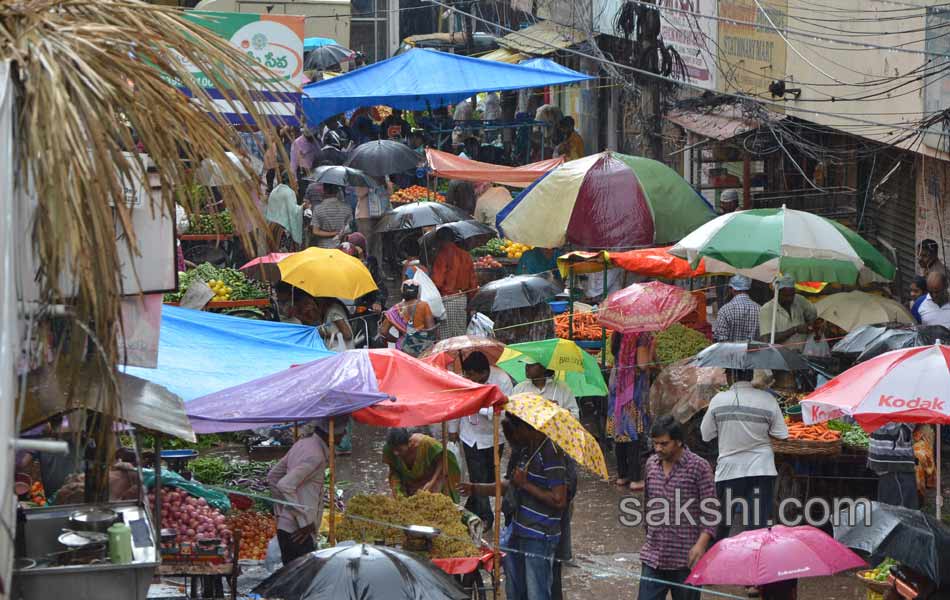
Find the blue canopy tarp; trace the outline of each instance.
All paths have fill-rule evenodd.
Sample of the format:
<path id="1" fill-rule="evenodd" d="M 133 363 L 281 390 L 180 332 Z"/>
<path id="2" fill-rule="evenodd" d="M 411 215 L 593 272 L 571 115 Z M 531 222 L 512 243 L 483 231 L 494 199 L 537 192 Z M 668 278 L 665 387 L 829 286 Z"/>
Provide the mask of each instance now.
<path id="1" fill-rule="evenodd" d="M 157 368 L 125 367 L 124 372 L 163 386 L 187 401 L 287 369 L 292 365 L 305 363 L 334 355 L 327 350 L 314 327 L 248 319 L 164 305 L 162 315 Z"/>
<path id="2" fill-rule="evenodd" d="M 480 92 L 526 89 L 581 82 L 594 77 L 578 73 L 561 73 L 424 49 L 415 48 L 391 58 L 333 78 L 304 86 L 301 103 L 308 122 L 319 123 L 332 116 L 365 106 L 383 105 L 405 110 L 421 110 L 440 107 L 459 102 Z"/>
<path id="3" fill-rule="evenodd" d="M 583 73 L 569 68 L 550 59 L 544 58 L 533 58 L 519 62 L 520 66 L 566 75 L 572 75 L 580 77 L 589 77 Z"/>

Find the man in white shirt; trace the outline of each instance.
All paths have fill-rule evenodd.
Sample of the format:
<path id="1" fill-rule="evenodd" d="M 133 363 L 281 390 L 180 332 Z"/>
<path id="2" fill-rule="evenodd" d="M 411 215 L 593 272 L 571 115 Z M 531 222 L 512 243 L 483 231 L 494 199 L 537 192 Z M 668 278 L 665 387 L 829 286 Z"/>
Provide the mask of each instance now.
<path id="1" fill-rule="evenodd" d="M 941 325 L 950 328 L 950 296 L 948 290 L 947 275 L 941 271 L 931 271 L 927 277 L 927 283 L 928 297 L 923 301 L 918 310 L 921 318 L 922 325 Z"/>
<path id="2" fill-rule="evenodd" d="M 767 391 L 752 386 L 753 371 L 739 371 L 731 370 L 726 373 L 731 387 L 713 397 L 701 424 L 701 435 L 706 443 L 717 437 L 719 450 L 715 475 L 716 488 L 723 514 L 717 533 L 717 539 L 728 537 L 734 509 L 745 507 L 743 524 L 749 524 L 743 529 L 754 529 L 768 526 L 772 517 L 774 486 L 777 473 L 770 439 L 787 439 L 788 431 L 782 412 L 774 396 Z"/>
<path id="3" fill-rule="evenodd" d="M 575 396 L 567 385 L 553 379 L 554 372 L 547 369 L 540 364 L 532 362 L 525 365 L 525 371 L 527 379 L 514 387 L 513 394 L 530 393 L 537 394 L 550 401 L 554 402 L 567 411 L 573 416 L 579 420 L 579 409 Z"/>
<path id="4" fill-rule="evenodd" d="M 491 483 L 495 482 L 494 457 L 494 429 L 492 409 L 485 408 L 475 414 L 460 418 L 457 423 L 458 436 L 462 444 L 470 481 L 474 483 Z M 497 385 L 505 396 L 512 396 L 512 382 L 510 376 L 502 370 L 491 365 L 485 354 L 475 351 L 462 361 L 463 376 L 476 383 L 481 384 Z M 472 495 L 468 498 L 465 508 L 478 516 L 484 524 L 486 532 L 491 530 L 494 519 L 489 497 Z M 503 454 L 505 438 L 499 430 L 499 452 Z"/>

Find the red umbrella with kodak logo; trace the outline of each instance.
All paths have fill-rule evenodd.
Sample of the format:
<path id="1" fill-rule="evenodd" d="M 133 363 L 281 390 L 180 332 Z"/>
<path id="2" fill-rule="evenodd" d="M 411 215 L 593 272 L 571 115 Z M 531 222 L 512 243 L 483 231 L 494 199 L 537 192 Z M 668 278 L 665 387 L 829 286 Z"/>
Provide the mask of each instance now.
<path id="1" fill-rule="evenodd" d="M 861 363 L 844 372 L 802 400 L 802 413 L 805 423 L 812 424 L 850 414 L 868 433 L 889 422 L 938 424 L 937 440 L 940 439 L 939 425 L 950 424 L 950 346 L 944 345 L 938 340 L 937 344 L 891 351 Z M 940 456 L 938 443 L 937 466 L 937 481 L 939 481 Z M 940 498 L 937 504 L 939 516 Z"/>

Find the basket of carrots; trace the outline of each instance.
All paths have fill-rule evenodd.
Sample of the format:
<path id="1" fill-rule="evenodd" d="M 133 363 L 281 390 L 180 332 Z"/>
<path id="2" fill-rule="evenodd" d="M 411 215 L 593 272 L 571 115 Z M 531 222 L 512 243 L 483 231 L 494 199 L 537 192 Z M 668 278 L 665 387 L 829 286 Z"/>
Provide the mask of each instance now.
<path id="1" fill-rule="evenodd" d="M 777 454 L 816 456 L 836 456 L 840 454 L 842 449 L 841 433 L 830 429 L 825 424 L 807 425 L 801 422 L 795 422 L 786 416 L 786 421 L 789 432 L 789 438 L 785 440 L 772 440 L 773 451 Z"/>
<path id="2" fill-rule="evenodd" d="M 601 341 L 602 337 L 602 329 L 595 314 L 591 312 L 575 312 L 573 315 L 573 340 Z M 563 313 L 555 316 L 555 333 L 557 337 L 564 339 L 570 339 L 570 313 Z"/>

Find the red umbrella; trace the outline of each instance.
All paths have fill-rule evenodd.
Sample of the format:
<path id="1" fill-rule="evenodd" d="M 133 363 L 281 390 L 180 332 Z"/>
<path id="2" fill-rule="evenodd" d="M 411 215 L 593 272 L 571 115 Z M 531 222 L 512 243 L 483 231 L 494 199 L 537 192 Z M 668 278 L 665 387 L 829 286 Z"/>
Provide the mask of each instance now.
<path id="1" fill-rule="evenodd" d="M 716 543 L 696 564 L 685 583 L 692 585 L 717 585 L 762 586 L 775 582 L 808 577 L 828 576 L 843 571 L 865 566 L 865 561 L 852 551 L 821 530 L 811 526 L 789 527 L 778 525 L 770 528 L 747 531 Z"/>
<path id="2" fill-rule="evenodd" d="M 505 350 L 506 345 L 496 339 L 484 337 L 464 335 L 450 338 L 440 341 L 424 352 L 419 358 L 426 362 L 447 369 L 455 363 L 457 368 L 461 369 L 461 362 L 473 352 L 480 352 L 484 354 L 491 364 L 495 364 Z"/>
<path id="3" fill-rule="evenodd" d="M 649 331 L 660 331 L 679 321 L 695 309 L 696 300 L 690 292 L 681 288 L 655 281 L 642 284 L 635 284 L 610 294 L 599 314 L 598 320 L 602 326 L 624 334 Z"/>

